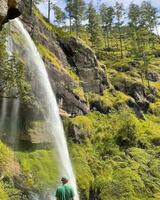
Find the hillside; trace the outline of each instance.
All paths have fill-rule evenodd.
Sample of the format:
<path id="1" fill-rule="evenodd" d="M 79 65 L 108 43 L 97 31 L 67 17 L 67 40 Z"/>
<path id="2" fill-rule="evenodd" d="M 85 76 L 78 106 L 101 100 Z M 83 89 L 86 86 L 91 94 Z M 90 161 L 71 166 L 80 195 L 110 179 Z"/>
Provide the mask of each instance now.
<path id="1" fill-rule="evenodd" d="M 27 6 L 20 18 L 35 43 L 42 58 L 45 63 L 51 84 L 56 96 L 64 126 L 71 158 L 73 164 L 81 200 L 156 200 L 160 199 L 160 81 L 160 51 L 159 38 L 155 40 L 155 46 L 154 50 L 146 46 L 149 57 L 149 61 L 147 71 L 143 67 L 143 60 L 135 59 L 134 55 L 129 53 L 126 49 L 130 49 L 132 46 L 126 36 L 123 40 L 123 47 L 127 47 L 124 51 L 123 59 L 120 57 L 121 49 L 116 47 L 116 42 L 113 38 L 113 44 L 112 49 L 94 49 L 89 41 L 89 34 L 83 32 L 77 38 L 74 33 L 71 34 L 49 23 L 42 15 L 36 7 L 34 7 L 32 16 L 29 15 Z M 7 92 L 3 90 L 3 81 L 6 81 L 4 74 L 10 73 L 9 75 L 13 74 L 12 69 L 3 66 L 6 64 L 0 65 L 1 71 L 0 78 L 2 83 L 0 92 L 2 97 L 7 94 L 9 99 L 14 97 L 10 93 L 11 85 L 15 85 L 20 92 L 19 128 L 18 139 L 19 146 L 15 149 L 6 130 L 1 130 L 0 157 L 0 199 L 5 200 L 12 200 L 31 199 L 31 193 L 37 193 L 41 199 L 46 199 L 48 194 L 56 184 L 59 177 L 55 150 L 52 146 L 50 137 L 46 130 L 46 125 L 43 120 L 42 112 L 32 92 L 29 88 L 37 81 L 35 77 L 30 78 L 30 72 L 24 62 L 25 56 L 23 48 L 23 41 L 18 31 L 11 25 L 0 32 L 1 36 L 1 51 L 0 58 L 3 62 L 6 55 L 5 44 L 6 33 L 9 28 L 19 55 L 15 57 L 17 61 L 15 64 L 18 68 L 20 59 L 24 67 L 24 70 L 19 77 L 15 76 L 7 76 Z M 2 114 L 2 108 L 3 102 L 1 99 L 0 105 Z M 11 108 L 12 101 L 9 105 Z M 8 121 L 10 120 L 8 113 Z"/>

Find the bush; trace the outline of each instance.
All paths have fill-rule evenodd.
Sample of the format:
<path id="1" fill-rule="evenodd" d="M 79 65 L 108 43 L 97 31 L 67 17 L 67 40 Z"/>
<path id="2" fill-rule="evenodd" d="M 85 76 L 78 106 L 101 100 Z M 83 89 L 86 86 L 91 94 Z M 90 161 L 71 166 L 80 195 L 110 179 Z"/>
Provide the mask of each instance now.
<path id="1" fill-rule="evenodd" d="M 119 130 L 116 137 L 117 144 L 121 147 L 127 148 L 129 147 L 136 146 L 137 142 L 138 130 L 137 128 L 138 126 L 136 118 L 130 115 L 126 115 L 126 119 L 122 122 L 122 126 Z"/>
<path id="2" fill-rule="evenodd" d="M 25 177 L 25 187 L 32 189 L 41 190 L 48 190 L 52 189 L 55 186 L 57 179 L 58 181 L 59 173 L 57 165 L 57 160 L 55 155 L 52 151 L 42 150 L 35 150 L 37 151 L 29 152 L 18 152 L 17 155 L 19 159 L 20 164 L 23 176 Z"/>
<path id="3" fill-rule="evenodd" d="M 4 190 L 4 188 L 2 184 L 0 182 L 0 199 L 3 200 L 9 200 L 8 196 Z"/>

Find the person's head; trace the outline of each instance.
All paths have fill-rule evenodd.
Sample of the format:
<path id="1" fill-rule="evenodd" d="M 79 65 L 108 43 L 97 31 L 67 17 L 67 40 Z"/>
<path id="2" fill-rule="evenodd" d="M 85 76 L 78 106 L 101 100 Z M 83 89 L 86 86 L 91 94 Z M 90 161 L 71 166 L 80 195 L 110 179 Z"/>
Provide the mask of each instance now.
<path id="1" fill-rule="evenodd" d="M 67 183 L 68 183 L 68 178 L 63 176 L 61 179 L 61 181 L 63 184 L 63 185 Z"/>

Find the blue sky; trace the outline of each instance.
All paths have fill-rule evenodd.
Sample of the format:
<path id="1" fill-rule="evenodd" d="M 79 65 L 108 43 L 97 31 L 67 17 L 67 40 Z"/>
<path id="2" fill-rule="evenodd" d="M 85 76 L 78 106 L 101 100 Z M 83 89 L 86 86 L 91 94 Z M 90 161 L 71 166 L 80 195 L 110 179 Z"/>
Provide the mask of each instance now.
<path id="1" fill-rule="evenodd" d="M 133 2 L 137 4 L 141 4 L 143 0 L 93 0 L 93 2 L 96 8 L 98 8 L 98 7 L 101 3 L 105 3 L 109 6 L 114 5 L 116 1 L 122 2 L 123 3 L 125 8 L 129 8 L 128 7 L 131 2 Z M 41 3 L 38 7 L 43 14 L 43 15 L 47 17 L 47 3 Z M 59 6 L 63 9 L 65 8 L 65 0 L 51 0 L 51 1 Z M 159 11 L 160 9 L 160 0 L 150 0 L 150 1 L 154 7 L 156 7 Z M 52 11 L 51 16 L 51 22 L 55 21 L 54 20 L 54 14 Z M 89 0 L 85 0 L 86 4 L 87 4 L 91 1 Z"/>

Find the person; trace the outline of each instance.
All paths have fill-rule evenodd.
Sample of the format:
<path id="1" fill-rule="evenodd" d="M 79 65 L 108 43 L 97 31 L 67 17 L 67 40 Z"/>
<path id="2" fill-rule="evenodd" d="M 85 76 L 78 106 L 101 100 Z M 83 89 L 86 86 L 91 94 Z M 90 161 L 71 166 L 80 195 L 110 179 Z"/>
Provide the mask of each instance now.
<path id="1" fill-rule="evenodd" d="M 74 193 L 74 191 L 72 187 L 72 186 L 69 185 L 68 182 L 69 181 L 67 177 L 63 177 L 62 176 L 61 181 L 63 185 L 58 187 L 56 193 L 56 200 L 74 200 L 74 195 L 75 197 Z"/>

